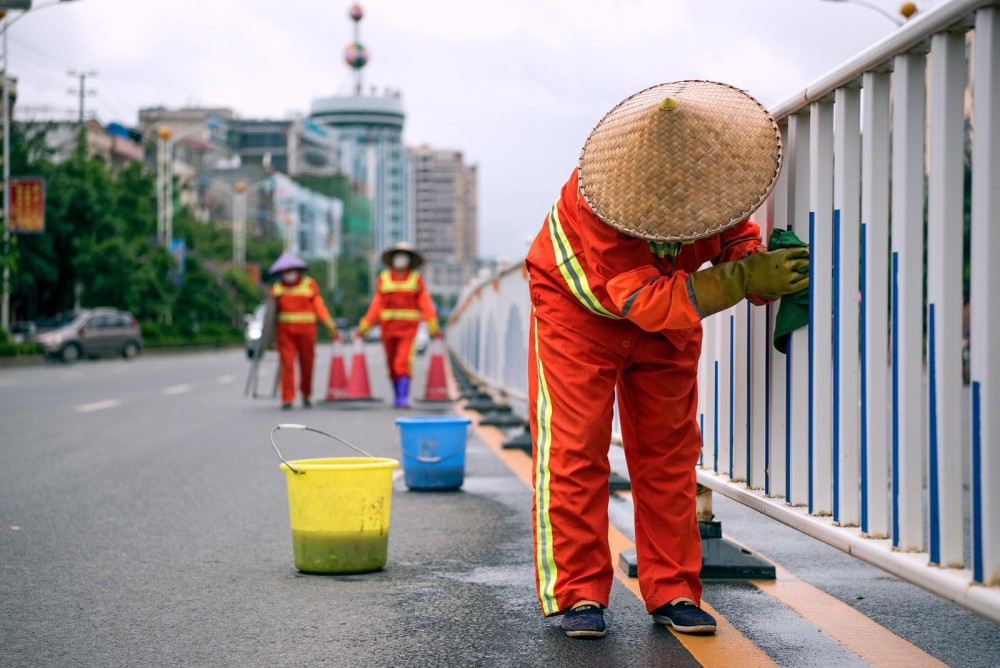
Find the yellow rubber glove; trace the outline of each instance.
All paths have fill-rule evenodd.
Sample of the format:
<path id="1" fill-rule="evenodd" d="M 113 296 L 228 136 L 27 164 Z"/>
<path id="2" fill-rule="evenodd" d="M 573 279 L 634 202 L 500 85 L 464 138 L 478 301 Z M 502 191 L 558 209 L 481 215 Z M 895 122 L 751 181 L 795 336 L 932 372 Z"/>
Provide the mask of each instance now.
<path id="1" fill-rule="evenodd" d="M 429 335 L 433 338 L 437 338 L 440 333 L 440 326 L 438 321 L 435 317 L 427 321 L 427 327 Z"/>
<path id="2" fill-rule="evenodd" d="M 363 336 L 371 329 L 371 325 L 364 320 L 360 320 L 357 330 L 360 335 Z"/>
<path id="3" fill-rule="evenodd" d="M 694 303 L 702 318 L 727 309 L 738 303 L 749 293 L 772 299 L 806 289 L 809 285 L 809 248 L 790 248 L 774 251 L 759 253 L 737 261 L 725 263 L 691 274 L 689 281 Z"/>

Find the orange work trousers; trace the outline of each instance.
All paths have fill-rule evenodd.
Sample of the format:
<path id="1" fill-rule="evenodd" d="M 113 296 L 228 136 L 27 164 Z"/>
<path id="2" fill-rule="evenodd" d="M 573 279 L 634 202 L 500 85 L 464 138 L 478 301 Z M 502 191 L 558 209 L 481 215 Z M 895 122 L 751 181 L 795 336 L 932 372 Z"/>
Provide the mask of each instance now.
<path id="1" fill-rule="evenodd" d="M 549 290 L 541 300 L 533 290 L 534 313 L 530 326 L 529 359 L 529 405 L 533 451 L 533 522 L 537 592 L 545 616 L 560 614 L 582 598 L 608 604 L 613 577 L 613 564 L 608 541 L 609 451 L 616 390 L 625 456 L 635 505 L 635 530 L 639 585 L 648 612 L 682 595 L 700 603 L 702 551 L 696 515 L 696 466 L 702 442 L 697 420 L 697 367 L 701 344 L 701 327 L 665 334 L 646 332 L 626 320 L 616 321 L 589 314 L 573 302 Z"/>
<path id="2" fill-rule="evenodd" d="M 391 380 L 395 382 L 399 378 L 403 376 L 411 377 L 415 338 L 417 333 L 417 327 L 388 327 L 383 323 L 382 328 L 382 342 L 385 353 L 386 362 Z"/>
<path id="3" fill-rule="evenodd" d="M 315 345 L 317 336 L 315 324 L 310 323 L 306 325 L 299 323 L 288 324 L 279 322 L 276 329 L 276 345 L 280 356 L 281 376 L 281 403 L 292 403 L 295 397 L 295 358 L 298 357 L 300 376 L 300 390 L 304 398 L 310 398 L 312 393 L 312 381 L 315 353 Z"/>

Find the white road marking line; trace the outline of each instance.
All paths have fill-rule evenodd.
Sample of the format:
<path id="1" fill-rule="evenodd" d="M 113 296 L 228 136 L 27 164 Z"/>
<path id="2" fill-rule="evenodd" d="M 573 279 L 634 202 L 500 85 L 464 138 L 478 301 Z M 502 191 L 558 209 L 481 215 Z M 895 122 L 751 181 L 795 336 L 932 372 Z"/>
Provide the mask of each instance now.
<path id="1" fill-rule="evenodd" d="M 106 400 L 78 405 L 74 408 L 78 412 L 84 413 L 97 411 L 116 407 L 121 405 L 122 401 L 118 399 L 110 399 Z"/>
<path id="2" fill-rule="evenodd" d="M 232 384 L 235 380 L 235 376 L 231 375 L 225 375 L 217 377 L 217 384 L 222 385 Z"/>
<path id="3" fill-rule="evenodd" d="M 188 384 L 182 384 L 164 388 L 163 393 L 165 395 L 176 395 L 185 393 L 189 392 L 193 390 L 193 386 Z"/>

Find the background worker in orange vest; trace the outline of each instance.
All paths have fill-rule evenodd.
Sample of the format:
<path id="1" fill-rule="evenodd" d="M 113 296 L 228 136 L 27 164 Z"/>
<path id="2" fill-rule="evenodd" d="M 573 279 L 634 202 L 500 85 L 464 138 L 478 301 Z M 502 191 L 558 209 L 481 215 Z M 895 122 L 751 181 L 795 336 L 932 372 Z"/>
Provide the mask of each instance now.
<path id="1" fill-rule="evenodd" d="M 415 341 L 421 319 L 426 321 L 429 334 L 435 338 L 440 338 L 440 329 L 434 304 L 417 269 L 423 262 L 423 256 L 409 243 L 399 242 L 382 253 L 382 261 L 389 267 L 380 273 L 372 303 L 360 321 L 358 331 L 363 337 L 375 323 L 380 323 L 382 339 L 389 375 L 394 387 L 394 407 L 409 408 L 408 398 Z"/>
<path id="2" fill-rule="evenodd" d="M 640 591 L 653 621 L 685 633 L 715 633 L 716 620 L 700 608 L 702 551 L 696 514 L 696 465 L 701 447 L 697 410 L 697 370 L 702 338 L 702 319 L 747 299 L 759 304 L 808 288 L 808 248 L 765 252 L 758 228 L 747 217 L 766 200 L 779 175 L 782 151 L 779 129 L 768 112 L 752 98 L 734 87 L 705 81 L 685 81 L 651 87 L 626 99 L 601 120 L 585 142 L 577 168 L 571 174 L 526 257 L 533 310 L 529 341 L 529 401 L 534 467 L 533 515 L 537 593 L 545 616 L 563 614 L 560 627 L 571 637 L 604 637 L 603 610 L 608 603 L 614 570 L 608 542 L 609 452 L 616 395 L 635 509 L 635 537 Z"/>
<path id="3" fill-rule="evenodd" d="M 301 259 L 288 251 L 282 253 L 269 270 L 272 275 L 279 274 L 281 279 L 272 286 L 270 294 L 269 312 L 276 313 L 276 343 L 280 357 L 282 409 L 290 409 L 295 396 L 295 359 L 298 355 L 302 399 L 303 407 L 311 408 L 312 380 L 315 352 L 317 320 L 324 325 L 333 340 L 337 335 L 337 330 L 321 296 L 319 288 L 315 280 L 303 274 L 308 265 Z"/>

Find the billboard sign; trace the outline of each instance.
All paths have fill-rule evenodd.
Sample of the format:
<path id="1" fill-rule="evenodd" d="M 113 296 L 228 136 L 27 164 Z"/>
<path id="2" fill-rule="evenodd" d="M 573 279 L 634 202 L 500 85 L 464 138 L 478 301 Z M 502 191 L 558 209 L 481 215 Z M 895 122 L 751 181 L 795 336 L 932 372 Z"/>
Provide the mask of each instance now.
<path id="1" fill-rule="evenodd" d="M 34 234 L 43 233 L 45 229 L 45 183 L 43 178 L 11 178 L 10 185 L 11 232 L 15 234 Z"/>

